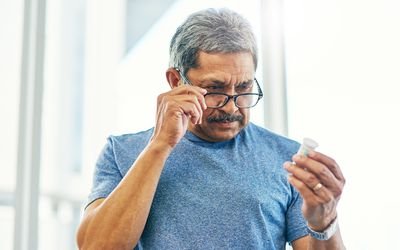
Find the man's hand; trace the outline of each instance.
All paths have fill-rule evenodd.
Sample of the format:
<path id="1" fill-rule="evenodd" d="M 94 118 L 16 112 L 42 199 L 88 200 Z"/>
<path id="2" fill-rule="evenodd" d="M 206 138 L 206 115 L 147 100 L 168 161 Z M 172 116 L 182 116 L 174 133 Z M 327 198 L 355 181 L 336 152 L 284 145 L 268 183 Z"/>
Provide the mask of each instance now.
<path id="1" fill-rule="evenodd" d="M 204 98 L 204 94 L 206 94 L 206 90 L 195 86 L 186 85 L 182 85 L 158 96 L 157 103 L 156 125 L 152 139 L 154 141 L 158 141 L 165 144 L 169 147 L 172 148 L 178 143 L 185 133 L 188 127 L 188 123 L 189 121 L 195 124 L 201 124 L 203 112 L 207 107 Z"/>
<path id="2" fill-rule="evenodd" d="M 285 169 L 291 174 L 288 178 L 289 182 L 297 189 L 303 198 L 303 204 L 302 211 L 304 216 L 307 221 L 310 228 L 316 231 L 322 231 L 327 228 L 337 215 L 336 208 L 342 192 L 345 183 L 345 179 L 337 163 L 331 158 L 321 153 L 312 150 L 308 155 L 308 157 L 296 154 L 293 158 L 293 162 L 285 162 L 284 165 Z"/>

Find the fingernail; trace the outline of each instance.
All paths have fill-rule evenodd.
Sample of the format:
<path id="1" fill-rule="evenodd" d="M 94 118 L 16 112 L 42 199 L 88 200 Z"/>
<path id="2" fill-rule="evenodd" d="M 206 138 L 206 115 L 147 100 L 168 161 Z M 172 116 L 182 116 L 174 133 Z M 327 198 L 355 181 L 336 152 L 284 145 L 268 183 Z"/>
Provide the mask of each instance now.
<path id="1" fill-rule="evenodd" d="M 297 154 L 295 156 L 294 154 L 293 160 L 297 161 L 300 160 L 301 160 L 305 157 L 303 155 Z"/>
<path id="2" fill-rule="evenodd" d="M 293 167 L 293 164 L 289 162 L 285 162 L 284 165 L 283 165 L 286 170 L 287 170 L 292 167 Z"/>

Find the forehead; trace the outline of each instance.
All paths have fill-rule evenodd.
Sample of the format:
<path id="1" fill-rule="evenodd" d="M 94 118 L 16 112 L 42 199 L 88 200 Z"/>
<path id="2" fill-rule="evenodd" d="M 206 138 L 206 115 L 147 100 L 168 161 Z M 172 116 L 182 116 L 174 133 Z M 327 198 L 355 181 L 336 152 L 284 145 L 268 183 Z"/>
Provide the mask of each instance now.
<path id="1" fill-rule="evenodd" d="M 253 58 L 250 52 L 230 53 L 216 53 L 212 54 L 203 52 L 199 52 L 197 62 L 198 62 L 198 66 L 189 70 L 188 73 L 189 76 L 198 80 L 199 81 L 206 81 L 210 79 L 216 79 L 228 83 L 231 82 L 247 81 L 254 78 L 254 65 Z"/>

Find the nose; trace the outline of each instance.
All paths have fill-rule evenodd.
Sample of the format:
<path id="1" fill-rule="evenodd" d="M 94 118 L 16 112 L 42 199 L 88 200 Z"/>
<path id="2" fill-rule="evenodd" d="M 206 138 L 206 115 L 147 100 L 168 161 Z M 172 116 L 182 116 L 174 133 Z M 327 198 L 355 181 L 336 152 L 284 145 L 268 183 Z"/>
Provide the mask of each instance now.
<path id="1" fill-rule="evenodd" d="M 234 98 L 231 97 L 228 101 L 223 107 L 219 108 L 221 110 L 228 114 L 234 114 L 238 109 L 236 105 L 235 106 Z"/>

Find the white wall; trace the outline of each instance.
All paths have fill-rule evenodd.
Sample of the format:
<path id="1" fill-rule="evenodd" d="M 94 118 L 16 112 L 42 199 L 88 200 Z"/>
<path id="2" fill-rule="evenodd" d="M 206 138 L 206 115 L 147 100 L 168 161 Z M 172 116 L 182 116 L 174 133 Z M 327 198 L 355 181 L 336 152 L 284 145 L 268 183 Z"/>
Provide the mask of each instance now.
<path id="1" fill-rule="evenodd" d="M 340 165 L 347 179 L 343 196 L 339 206 L 339 218 L 343 236 L 348 249 L 400 249 L 400 244 L 396 237 L 400 236 L 400 202 L 398 196 L 399 163 L 396 159 L 400 137 L 400 97 L 400 45 L 400 2 L 392 0 L 346 0 L 328 1 L 306 0 L 286 0 L 286 43 L 289 113 L 289 135 L 299 140 L 306 135 L 319 141 L 321 151 L 334 157 Z"/>

